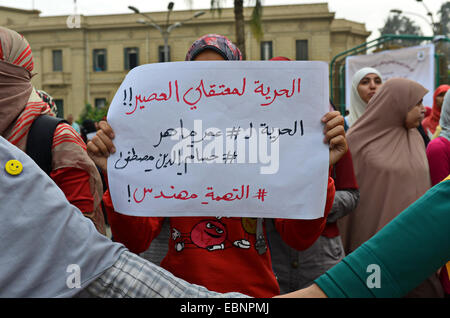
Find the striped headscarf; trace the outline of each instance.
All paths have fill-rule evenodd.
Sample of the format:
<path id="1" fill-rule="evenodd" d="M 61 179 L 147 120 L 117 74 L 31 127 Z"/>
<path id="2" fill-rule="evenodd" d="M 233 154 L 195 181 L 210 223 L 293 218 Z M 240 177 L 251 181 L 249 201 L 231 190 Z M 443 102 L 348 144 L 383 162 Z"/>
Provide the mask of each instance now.
<path id="1" fill-rule="evenodd" d="M 239 49 L 229 39 L 224 36 L 216 34 L 208 34 L 201 37 L 194 42 L 189 49 L 186 55 L 185 60 L 190 61 L 194 60 L 197 55 L 204 51 L 208 49 L 212 50 L 221 55 L 224 59 L 229 61 L 234 60 L 242 60 L 242 55 Z"/>
<path id="2" fill-rule="evenodd" d="M 15 65 L 20 66 L 26 69 L 30 72 L 33 70 L 34 64 L 33 59 L 33 55 L 29 44 L 23 36 L 16 32 L 12 30 L 2 27 L 0 27 L 0 36 L 1 40 L 0 51 L 0 59 L 11 63 Z"/>

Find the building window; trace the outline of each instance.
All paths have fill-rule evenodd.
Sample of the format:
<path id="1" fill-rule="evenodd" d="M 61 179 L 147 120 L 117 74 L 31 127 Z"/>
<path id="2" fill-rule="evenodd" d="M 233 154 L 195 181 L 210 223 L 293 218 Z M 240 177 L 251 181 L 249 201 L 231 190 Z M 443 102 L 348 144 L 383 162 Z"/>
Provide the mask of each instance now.
<path id="1" fill-rule="evenodd" d="M 296 43 L 296 60 L 308 60 L 308 40 L 297 40 Z"/>
<path id="2" fill-rule="evenodd" d="M 54 103 L 56 104 L 57 110 L 56 116 L 59 118 L 64 118 L 64 103 L 63 99 L 54 99 Z"/>
<path id="3" fill-rule="evenodd" d="M 52 53 L 53 71 L 54 72 L 61 72 L 63 69 L 62 50 L 53 50 Z"/>
<path id="4" fill-rule="evenodd" d="M 269 60 L 273 57 L 272 48 L 272 41 L 264 41 L 260 43 L 261 49 L 261 60 Z"/>
<path id="5" fill-rule="evenodd" d="M 168 57 L 167 61 L 165 60 L 164 47 L 164 46 L 159 46 L 158 48 L 158 52 L 159 62 L 169 62 L 171 60 L 171 56 L 170 51 L 171 53 L 170 46 L 168 46 Z"/>
<path id="6" fill-rule="evenodd" d="M 106 106 L 106 99 L 104 98 L 96 98 L 95 101 L 95 107 L 98 109 L 100 109 Z"/>
<path id="7" fill-rule="evenodd" d="M 139 65 L 139 52 L 138 48 L 125 48 L 124 51 L 124 58 L 125 56 L 124 66 L 125 70 L 130 70 Z"/>
<path id="8" fill-rule="evenodd" d="M 95 72 L 106 71 L 107 67 L 106 60 L 106 49 L 94 49 L 93 52 L 93 68 Z"/>

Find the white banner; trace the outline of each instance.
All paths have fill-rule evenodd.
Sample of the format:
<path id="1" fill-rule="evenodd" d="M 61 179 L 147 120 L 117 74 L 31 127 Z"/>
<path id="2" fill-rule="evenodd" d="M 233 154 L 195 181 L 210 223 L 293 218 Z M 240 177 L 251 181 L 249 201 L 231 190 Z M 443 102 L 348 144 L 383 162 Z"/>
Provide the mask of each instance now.
<path id="1" fill-rule="evenodd" d="M 108 121 L 115 132 L 114 144 L 117 152 L 108 159 L 108 181 L 115 210 L 124 214 L 143 216 L 211 216 L 270 217 L 300 219 L 315 219 L 323 216 L 328 178 L 328 147 L 323 141 L 323 125 L 320 120 L 329 108 L 327 63 L 321 62 L 289 62 L 281 61 L 251 62 L 198 61 L 150 64 L 137 67 L 128 74 L 118 90 L 109 108 Z"/>
<path id="2" fill-rule="evenodd" d="M 433 103 L 432 99 L 435 88 L 435 58 L 434 60 L 435 48 L 433 43 L 428 45 L 412 47 L 394 50 L 389 50 L 367 55 L 360 55 L 350 56 L 346 58 L 346 108 L 349 109 L 350 99 L 350 95 L 353 75 L 360 69 L 364 67 L 371 67 L 376 69 L 381 73 L 383 82 L 394 77 L 400 77 L 415 80 L 430 91 L 424 96 L 423 105 L 431 107 Z"/>

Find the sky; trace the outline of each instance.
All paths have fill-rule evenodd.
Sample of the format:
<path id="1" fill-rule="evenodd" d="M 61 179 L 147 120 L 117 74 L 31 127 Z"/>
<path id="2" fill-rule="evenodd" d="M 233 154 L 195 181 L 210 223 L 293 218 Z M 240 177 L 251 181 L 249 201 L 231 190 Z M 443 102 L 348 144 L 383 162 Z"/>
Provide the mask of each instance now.
<path id="1" fill-rule="evenodd" d="M 439 20 L 438 10 L 447 0 L 423 0 L 423 4 L 415 0 L 313 0 L 262 0 L 263 5 L 319 3 L 328 2 L 329 11 L 335 12 L 335 18 L 342 18 L 357 22 L 365 23 L 367 30 L 372 32 L 368 40 L 379 37 L 378 29 L 382 28 L 392 9 L 400 9 L 420 27 L 425 36 L 432 35 L 430 18 L 427 14 L 426 6 L 433 15 L 435 21 Z M 165 11 L 169 2 L 160 0 L 76 0 L 76 8 L 78 13 L 84 15 L 96 15 L 126 13 L 131 13 L 127 6 L 131 5 L 137 7 L 141 12 Z M 70 15 L 74 13 L 74 0 L 0 0 L 0 6 L 5 6 L 23 9 L 36 9 L 41 11 L 41 16 Z M 210 0 L 174 0 L 174 10 L 197 10 L 210 8 Z M 223 7 L 233 7 L 233 0 L 222 0 Z M 255 0 L 247 0 L 243 2 L 247 6 L 253 4 Z"/>

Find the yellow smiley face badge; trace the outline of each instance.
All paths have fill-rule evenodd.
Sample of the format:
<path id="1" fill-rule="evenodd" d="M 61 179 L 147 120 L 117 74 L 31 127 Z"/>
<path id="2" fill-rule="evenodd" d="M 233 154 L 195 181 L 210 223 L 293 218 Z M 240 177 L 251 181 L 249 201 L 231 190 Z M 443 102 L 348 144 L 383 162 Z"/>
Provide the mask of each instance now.
<path id="1" fill-rule="evenodd" d="M 23 166 L 21 162 L 17 160 L 10 160 L 6 163 L 5 168 L 6 172 L 11 175 L 17 175 L 21 173 L 23 169 Z"/>

